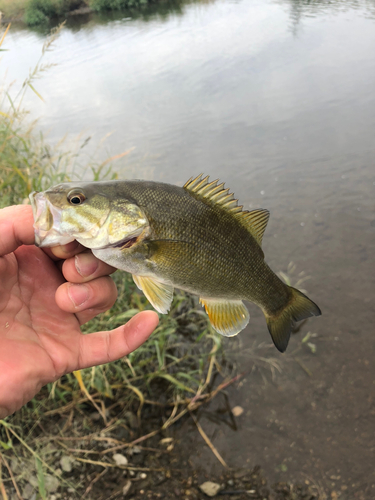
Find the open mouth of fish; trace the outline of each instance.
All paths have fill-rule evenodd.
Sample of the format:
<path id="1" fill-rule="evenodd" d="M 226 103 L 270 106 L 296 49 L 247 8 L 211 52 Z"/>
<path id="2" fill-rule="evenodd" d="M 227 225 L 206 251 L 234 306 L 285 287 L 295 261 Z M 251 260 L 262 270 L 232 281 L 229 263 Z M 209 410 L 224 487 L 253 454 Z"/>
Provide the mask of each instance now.
<path id="1" fill-rule="evenodd" d="M 75 238 L 68 234 L 64 234 L 60 232 L 61 222 L 61 211 L 52 205 L 46 198 L 43 193 L 37 192 L 32 192 L 29 197 L 33 212 L 34 220 L 35 246 L 44 247 L 62 245 L 73 241 Z"/>

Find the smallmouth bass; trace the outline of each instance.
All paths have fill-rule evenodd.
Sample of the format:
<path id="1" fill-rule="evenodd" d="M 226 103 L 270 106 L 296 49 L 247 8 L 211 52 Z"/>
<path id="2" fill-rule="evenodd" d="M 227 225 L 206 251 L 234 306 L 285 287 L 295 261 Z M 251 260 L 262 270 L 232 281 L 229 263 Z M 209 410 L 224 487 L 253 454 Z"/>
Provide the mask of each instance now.
<path id="1" fill-rule="evenodd" d="M 263 236 L 269 217 L 269 211 L 262 209 L 247 211 L 242 209 L 224 184 L 216 180 L 211 182 L 201 174 L 185 183 L 183 187 L 156 182 L 136 180 L 125 181 L 62 183 L 43 192 L 35 192 L 30 195 L 34 218 L 35 244 L 41 247 L 55 246 L 75 240 L 91 250 L 96 257 L 112 266 L 131 273 L 136 284 L 158 312 L 166 314 L 170 307 L 175 287 L 198 295 L 214 329 L 224 336 L 235 336 L 249 323 L 249 313 L 242 301 L 246 300 L 254 303 L 262 309 L 274 344 L 281 352 L 285 351 L 295 323 L 311 316 L 319 316 L 321 312 L 318 306 L 298 290 L 283 283 L 265 262 L 261 246 Z"/>

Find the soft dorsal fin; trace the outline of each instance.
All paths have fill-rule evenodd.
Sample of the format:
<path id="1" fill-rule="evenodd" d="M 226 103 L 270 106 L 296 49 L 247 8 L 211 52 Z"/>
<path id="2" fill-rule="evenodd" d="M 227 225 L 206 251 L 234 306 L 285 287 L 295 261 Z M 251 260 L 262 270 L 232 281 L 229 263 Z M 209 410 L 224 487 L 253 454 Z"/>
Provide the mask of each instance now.
<path id="1" fill-rule="evenodd" d="M 257 241 L 260 246 L 262 245 L 262 241 L 263 237 L 269 218 L 270 214 L 268 210 L 264 209 L 258 209 L 250 211 L 243 211 L 237 215 L 241 217 L 241 221 L 246 225 L 248 229 Z"/>
<path id="2" fill-rule="evenodd" d="M 213 205 L 219 205 L 239 220 L 248 230 L 256 240 L 261 247 L 263 235 L 269 219 L 269 211 L 264 209 L 260 209 L 249 211 L 244 211 L 242 206 L 238 206 L 238 200 L 234 199 L 233 193 L 229 193 L 229 188 L 224 189 L 224 183 L 218 184 L 219 179 L 209 182 L 209 176 L 203 177 L 202 173 L 194 179 L 190 178 L 182 188 L 209 202 Z"/>

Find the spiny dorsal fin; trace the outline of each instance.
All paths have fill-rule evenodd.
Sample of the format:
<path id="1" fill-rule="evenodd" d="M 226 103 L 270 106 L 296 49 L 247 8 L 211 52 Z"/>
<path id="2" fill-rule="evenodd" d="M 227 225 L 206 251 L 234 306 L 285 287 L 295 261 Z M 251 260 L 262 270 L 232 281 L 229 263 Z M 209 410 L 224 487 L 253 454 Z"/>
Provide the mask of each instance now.
<path id="1" fill-rule="evenodd" d="M 209 183 L 209 176 L 207 176 L 202 179 L 203 174 L 201 174 L 194 179 L 190 179 L 184 184 L 183 188 L 208 201 L 210 201 L 214 204 L 220 205 L 229 209 L 235 208 L 239 208 L 238 212 L 243 207 L 237 207 L 237 200 L 234 200 L 233 193 L 229 193 L 229 188 L 224 189 L 224 183 L 218 184 L 218 179 Z"/>
<path id="2" fill-rule="evenodd" d="M 183 187 L 195 195 L 205 199 L 213 204 L 219 205 L 238 219 L 248 230 L 256 240 L 261 247 L 263 235 L 269 219 L 269 214 L 268 210 L 260 209 L 249 211 L 242 210 L 242 206 L 238 206 L 238 200 L 234 199 L 233 193 L 229 193 L 229 188 L 224 189 L 224 183 L 218 184 L 218 179 L 209 183 L 209 176 L 202 178 L 204 174 L 200 174 L 195 179 L 191 178 L 187 181 Z"/>

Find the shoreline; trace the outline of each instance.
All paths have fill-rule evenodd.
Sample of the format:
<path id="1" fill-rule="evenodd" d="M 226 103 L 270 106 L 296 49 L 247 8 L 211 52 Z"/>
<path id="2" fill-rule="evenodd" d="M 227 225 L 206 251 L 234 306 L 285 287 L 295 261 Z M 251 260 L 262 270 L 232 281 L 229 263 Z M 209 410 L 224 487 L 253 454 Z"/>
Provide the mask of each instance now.
<path id="1" fill-rule="evenodd" d="M 88 15 L 102 11 L 109 11 L 114 10 L 109 6 L 104 5 L 94 8 L 91 4 L 92 0 L 82 2 L 73 4 L 67 2 L 66 6 L 57 11 L 53 4 L 46 1 L 45 6 L 44 3 L 33 5 L 31 0 L 18 1 L 15 5 L 5 0 L 0 1 L 0 24 L 19 23 L 23 24 L 27 26 L 40 25 L 48 23 L 53 19 L 66 18 L 73 16 Z M 124 1 L 124 9 L 126 6 Z"/>

